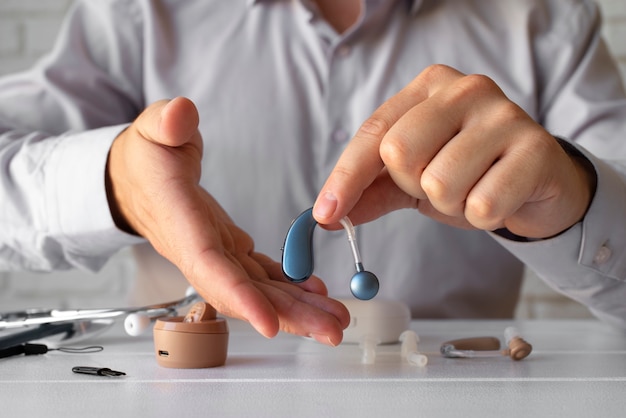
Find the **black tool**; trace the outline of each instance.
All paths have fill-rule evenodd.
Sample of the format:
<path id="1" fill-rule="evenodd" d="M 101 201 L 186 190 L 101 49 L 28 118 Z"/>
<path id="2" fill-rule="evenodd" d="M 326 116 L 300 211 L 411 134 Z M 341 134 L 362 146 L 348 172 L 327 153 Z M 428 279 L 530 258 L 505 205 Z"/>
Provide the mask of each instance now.
<path id="1" fill-rule="evenodd" d="M 92 375 L 113 377 L 122 376 L 126 375 L 126 373 L 120 371 L 116 371 L 109 368 L 103 368 L 84 366 L 77 366 L 72 368 L 72 371 L 75 373 Z"/>
<path id="2" fill-rule="evenodd" d="M 10 347 L 0 349 L 0 358 L 5 358 L 13 356 L 22 354 L 27 355 L 35 355 L 44 354 L 48 352 L 49 350 L 47 346 L 42 344 L 30 344 L 21 344 Z"/>

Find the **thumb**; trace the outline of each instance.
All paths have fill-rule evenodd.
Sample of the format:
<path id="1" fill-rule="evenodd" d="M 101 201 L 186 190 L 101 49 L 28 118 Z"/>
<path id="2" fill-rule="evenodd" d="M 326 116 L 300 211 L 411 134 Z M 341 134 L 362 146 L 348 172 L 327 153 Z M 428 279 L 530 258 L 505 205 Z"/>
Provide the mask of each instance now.
<path id="1" fill-rule="evenodd" d="M 364 190 L 361 196 L 350 212 L 350 219 L 355 224 L 360 224 L 370 222 L 391 212 L 401 209 L 416 209 L 419 201 L 414 197 L 408 194 L 398 187 L 385 168 L 366 190 Z"/>
<path id="2" fill-rule="evenodd" d="M 199 123 L 199 115 L 195 104 L 189 99 L 182 97 L 178 97 L 171 100 L 161 100 L 154 103 L 144 110 L 134 123 L 141 136 L 150 141 L 159 144 L 174 147 L 180 146 L 193 140 L 196 136 Z M 202 145 L 198 142 L 197 146 Z"/>

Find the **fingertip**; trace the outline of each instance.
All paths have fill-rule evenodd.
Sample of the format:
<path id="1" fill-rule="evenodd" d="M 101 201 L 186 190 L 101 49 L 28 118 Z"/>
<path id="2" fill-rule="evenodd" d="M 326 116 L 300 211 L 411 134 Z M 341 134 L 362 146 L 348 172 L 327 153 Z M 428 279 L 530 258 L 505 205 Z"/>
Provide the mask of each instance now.
<path id="1" fill-rule="evenodd" d="M 180 113 L 190 115 L 194 115 L 198 113 L 197 108 L 192 100 L 188 98 L 182 96 L 178 96 L 173 99 L 169 100 L 161 110 L 162 115 L 171 112 Z"/>
<path id="2" fill-rule="evenodd" d="M 331 220 L 337 209 L 338 203 L 337 197 L 330 191 L 326 191 L 321 193 L 315 203 L 313 207 L 313 215 L 316 220 L 320 223 L 324 224 L 331 223 Z"/>
<path id="3" fill-rule="evenodd" d="M 343 340 L 343 331 L 336 336 L 335 337 L 330 339 L 331 343 L 332 346 L 335 347 L 339 345 L 340 345 Z"/>
<path id="4" fill-rule="evenodd" d="M 321 334 L 315 334 L 313 333 L 309 335 L 309 336 L 319 343 L 333 347 L 334 347 L 338 346 L 341 342 L 343 337 L 342 333 L 333 336 L 329 335 Z"/>
<path id="5" fill-rule="evenodd" d="M 183 97 L 178 97 L 169 101 L 161 108 L 158 132 L 159 132 L 159 137 L 164 144 L 170 146 L 180 146 L 187 142 L 198 129 L 199 121 L 199 116 L 198 111 L 195 105 L 190 99 Z"/>
<path id="6" fill-rule="evenodd" d="M 276 336 L 280 330 L 280 324 L 278 316 L 271 304 L 264 300 L 260 300 L 258 305 L 250 311 L 247 308 L 244 314 L 245 320 L 249 322 L 258 333 L 269 339 L 270 339 Z"/>
<path id="7" fill-rule="evenodd" d="M 266 338 L 270 339 L 275 337 L 278 333 L 280 331 L 280 327 L 278 317 L 275 315 L 271 315 L 259 312 L 254 313 L 246 313 L 237 316 L 247 322 L 260 334 Z"/>
<path id="8" fill-rule="evenodd" d="M 277 323 L 276 326 L 265 326 L 257 324 L 250 322 L 257 332 L 266 338 L 270 339 L 275 338 L 279 331 L 279 327 Z"/>
<path id="9" fill-rule="evenodd" d="M 248 322 L 258 333 L 269 339 L 270 339 L 276 336 L 280 330 L 280 326 L 279 319 L 272 307 L 266 306 L 262 306 L 266 303 L 263 303 L 252 311 L 244 312 L 242 316 L 244 320 Z"/>
<path id="10" fill-rule="evenodd" d="M 221 314 L 247 322 L 260 334 L 267 338 L 274 338 L 280 330 L 279 318 L 274 308 L 264 295 L 248 278 L 240 276 L 241 271 L 229 272 L 232 266 L 227 262 L 225 271 L 218 266 L 222 260 L 208 257 L 202 261 L 211 265 L 208 270 L 218 277 L 236 281 L 228 285 L 218 286 L 218 283 L 204 281 L 196 282 L 194 286 L 207 302 L 217 309 Z"/>
<path id="11" fill-rule="evenodd" d="M 351 318 L 350 313 L 348 309 L 343 303 L 339 302 L 338 302 L 341 306 L 340 310 L 336 313 L 336 317 L 337 317 L 341 326 L 342 330 L 345 330 L 349 326 L 351 322 Z"/>

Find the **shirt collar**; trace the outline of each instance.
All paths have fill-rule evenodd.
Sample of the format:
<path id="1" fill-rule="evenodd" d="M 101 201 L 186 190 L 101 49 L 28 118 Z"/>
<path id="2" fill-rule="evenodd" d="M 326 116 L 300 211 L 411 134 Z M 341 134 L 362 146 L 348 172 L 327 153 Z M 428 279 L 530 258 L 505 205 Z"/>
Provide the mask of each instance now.
<path id="1" fill-rule="evenodd" d="M 421 7 L 423 3 L 423 0 L 408 0 L 409 6 L 410 7 L 409 10 L 411 15 L 416 15 L 418 11 Z"/>
<path id="2" fill-rule="evenodd" d="M 424 0 L 406 0 L 407 3 L 409 7 L 409 12 L 411 15 L 415 15 L 418 11 L 422 5 L 423 1 Z M 270 1 L 275 1 L 273 0 L 247 0 L 247 2 L 248 6 L 252 6 L 258 3 L 260 3 Z"/>

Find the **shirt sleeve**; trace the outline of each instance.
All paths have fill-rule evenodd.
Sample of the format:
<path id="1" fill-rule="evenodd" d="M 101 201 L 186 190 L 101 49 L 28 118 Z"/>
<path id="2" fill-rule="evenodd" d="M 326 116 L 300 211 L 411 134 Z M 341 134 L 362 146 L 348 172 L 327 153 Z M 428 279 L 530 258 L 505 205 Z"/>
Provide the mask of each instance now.
<path id="1" fill-rule="evenodd" d="M 494 238 L 526 264 L 553 289 L 585 305 L 597 316 L 626 330 L 626 248 L 626 224 L 623 217 L 626 212 L 626 169 L 618 162 L 610 163 L 599 159 L 583 149 L 578 148 L 594 165 L 598 178 L 596 193 L 584 219 L 556 237 L 544 240 L 525 242 L 510 240 L 493 233 Z"/>
<path id="2" fill-rule="evenodd" d="M 76 267 L 97 271 L 120 247 L 144 241 L 117 229 L 109 211 L 104 180 L 107 156 L 112 141 L 137 115 L 143 107 L 141 87 L 141 55 L 139 11 L 133 9 L 134 2 L 103 2 L 77 1 L 71 9 L 53 51 L 27 72 L 0 78 L 0 168 L 3 172 L 0 184 L 0 270 L 24 269 L 46 271 Z M 110 22 L 116 22 L 116 28 L 110 27 Z"/>
<path id="3" fill-rule="evenodd" d="M 543 110 L 541 122 L 553 134 L 567 138 L 594 166 L 597 176 L 597 189 L 584 220 L 557 236 L 550 239 L 531 242 L 518 242 L 493 233 L 494 238 L 519 258 L 552 288 L 584 304 L 598 317 L 626 329 L 626 102 L 623 84 L 614 62 L 600 36 L 600 18 L 596 6 L 582 1 L 539 48 L 546 81 L 543 86 Z"/>

